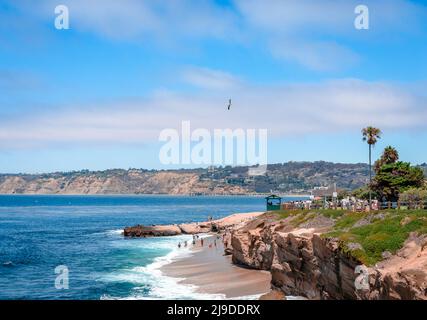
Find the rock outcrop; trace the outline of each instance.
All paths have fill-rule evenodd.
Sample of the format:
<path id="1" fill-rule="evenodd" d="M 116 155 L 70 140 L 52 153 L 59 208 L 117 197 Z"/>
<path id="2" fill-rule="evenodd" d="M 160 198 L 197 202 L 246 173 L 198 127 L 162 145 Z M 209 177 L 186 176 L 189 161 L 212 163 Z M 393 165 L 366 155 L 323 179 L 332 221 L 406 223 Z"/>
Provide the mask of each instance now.
<path id="1" fill-rule="evenodd" d="M 184 234 L 195 234 L 213 232 L 220 232 L 239 225 L 248 221 L 262 214 L 261 212 L 248 213 L 234 214 L 221 219 L 204 222 L 173 225 L 158 225 L 150 226 L 138 225 L 125 228 L 123 233 L 125 237 L 146 237 L 169 236 Z"/>
<path id="2" fill-rule="evenodd" d="M 272 277 L 272 289 L 281 291 L 288 296 L 300 296 L 310 299 L 410 299 L 427 300 L 427 236 L 421 237 L 412 236 L 406 242 L 403 248 L 394 255 L 373 267 L 367 268 L 356 258 L 351 255 L 351 250 L 343 250 L 338 239 L 321 237 L 322 231 L 327 229 L 330 222 L 325 220 L 320 224 L 315 224 L 313 228 L 296 228 L 286 221 L 275 221 L 265 216 L 249 223 L 243 227 L 229 233 L 231 248 L 226 248 L 234 263 L 257 269 L 270 270 Z"/>
<path id="3" fill-rule="evenodd" d="M 162 226 L 148 226 L 139 225 L 131 227 L 126 227 L 123 233 L 125 237 L 147 237 L 168 236 L 172 236 L 181 234 L 182 230 L 176 225 Z"/>

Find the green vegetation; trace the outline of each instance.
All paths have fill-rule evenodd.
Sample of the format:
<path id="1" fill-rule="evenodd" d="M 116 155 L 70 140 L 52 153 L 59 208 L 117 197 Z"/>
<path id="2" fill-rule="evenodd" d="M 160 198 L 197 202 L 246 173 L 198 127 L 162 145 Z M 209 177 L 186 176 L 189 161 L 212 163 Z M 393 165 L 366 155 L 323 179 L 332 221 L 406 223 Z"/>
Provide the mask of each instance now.
<path id="1" fill-rule="evenodd" d="M 323 235 L 325 237 L 333 237 L 341 240 L 343 248 L 348 248 L 348 243 L 357 243 L 362 246 L 362 250 L 355 250 L 350 253 L 367 265 L 372 265 L 381 260 L 383 252 L 388 251 L 393 254 L 402 247 L 410 232 L 416 232 L 419 234 L 427 234 L 427 210 L 385 210 L 375 214 L 369 213 L 348 213 L 338 220 L 331 232 Z M 364 218 L 367 224 L 354 227 L 356 223 Z"/>
<path id="2" fill-rule="evenodd" d="M 277 220 L 282 220 L 292 216 L 296 216 L 300 214 L 303 215 L 304 215 L 311 211 L 309 210 L 276 210 L 278 211 L 273 211 L 269 213 L 275 214 L 274 215 Z"/>
<path id="3" fill-rule="evenodd" d="M 411 166 L 410 163 L 398 161 L 398 162 L 391 163 L 382 165 L 378 170 L 374 179 L 371 185 L 373 191 L 377 192 L 381 199 L 385 199 L 388 201 L 397 201 L 400 193 L 412 188 L 421 188 L 424 184 L 424 173 L 420 168 Z"/>
<path id="4" fill-rule="evenodd" d="M 318 212 L 326 217 L 330 218 L 335 219 L 343 215 L 346 212 L 342 210 L 327 209 L 317 210 L 310 209 L 312 210 L 304 209 L 297 209 L 293 210 L 283 210 L 273 211 L 270 213 L 274 214 L 277 220 L 282 220 L 293 216 L 292 223 L 294 226 L 298 226 L 314 217 Z"/>
<path id="5" fill-rule="evenodd" d="M 382 201 L 389 201 L 396 202 L 399 198 L 399 194 L 413 188 L 420 188 L 424 186 L 425 182 L 424 172 L 422 167 L 414 167 L 408 162 L 399 161 L 399 154 L 397 150 L 391 146 L 387 146 L 384 150 L 380 158 L 374 164 L 375 177 L 371 179 L 369 185 L 354 191 L 353 195 L 360 199 L 371 199 L 372 195 Z M 364 139 L 368 141 L 369 146 L 371 147 L 371 143 L 375 144 L 376 140 L 376 137 L 371 138 L 371 135 L 376 133 L 376 131 L 372 132 L 373 128 L 369 127 L 363 130 Z"/>
<path id="6" fill-rule="evenodd" d="M 369 200 L 370 190 L 368 186 L 365 186 L 355 190 L 350 194 L 353 196 L 357 198 L 357 199 L 368 200 Z M 378 194 L 376 192 L 372 192 L 371 190 L 371 193 L 372 197 L 377 198 L 378 198 Z"/>
<path id="7" fill-rule="evenodd" d="M 427 210 L 385 210 L 373 212 L 356 212 L 330 209 L 328 210 L 284 210 L 271 212 L 278 219 L 287 219 L 292 226 L 296 227 L 310 220 L 320 214 L 324 216 L 335 220 L 335 224 L 328 233 L 323 234 L 322 237 L 329 238 L 338 238 L 341 242 L 341 248 L 367 265 L 373 265 L 379 261 L 383 260 L 382 253 L 387 251 L 393 254 L 402 247 L 411 232 L 416 232 L 420 235 L 427 234 Z M 354 244 L 356 243 L 362 246 L 350 249 L 349 244 Z"/>
<path id="8" fill-rule="evenodd" d="M 410 163 L 399 161 L 399 154 L 397 150 L 391 146 L 387 146 L 384 150 L 381 156 L 374 164 L 375 177 L 372 178 L 371 162 L 372 148 L 381 137 L 382 133 L 380 129 L 368 126 L 362 130 L 363 140 L 367 142 L 369 146 L 369 184 L 365 187 L 354 191 L 353 195 L 360 199 L 369 199 L 371 204 L 372 195 L 382 201 L 389 201 L 396 202 L 399 198 L 399 194 L 411 188 L 422 188 L 425 184 L 424 170 L 422 166 L 412 167 Z"/>
<path id="9" fill-rule="evenodd" d="M 397 150 L 391 146 L 387 146 L 384 150 L 382 155 L 381 156 L 374 164 L 374 168 L 375 172 L 378 172 L 381 167 L 386 164 L 390 164 L 395 163 L 399 160 L 399 154 Z"/>

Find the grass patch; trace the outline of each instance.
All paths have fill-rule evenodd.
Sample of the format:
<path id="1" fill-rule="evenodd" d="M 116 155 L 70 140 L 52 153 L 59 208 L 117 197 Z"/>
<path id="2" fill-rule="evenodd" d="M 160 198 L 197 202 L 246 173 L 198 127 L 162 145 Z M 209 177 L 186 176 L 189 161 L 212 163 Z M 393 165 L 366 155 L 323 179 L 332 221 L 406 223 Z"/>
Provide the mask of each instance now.
<path id="1" fill-rule="evenodd" d="M 416 232 L 420 235 L 427 234 L 427 210 L 386 210 L 375 212 L 376 213 L 358 212 L 353 212 L 341 210 L 283 210 L 274 212 L 278 219 L 292 218 L 290 222 L 295 227 L 310 220 L 318 214 L 322 214 L 335 220 L 335 224 L 331 231 L 322 235 L 325 238 L 338 238 L 341 242 L 342 249 L 357 258 L 365 264 L 369 266 L 374 264 L 382 260 L 382 253 L 388 251 L 393 254 L 402 247 L 411 232 Z M 363 248 L 350 251 L 347 247 L 348 243 L 359 243 Z M 356 223 L 362 219 L 366 219 L 370 221 L 368 224 L 356 227 Z"/>
<path id="2" fill-rule="evenodd" d="M 277 220 L 282 220 L 292 216 L 294 217 L 300 215 L 304 215 L 312 211 L 308 210 L 278 210 L 276 211 L 272 211 L 270 212 L 275 214 Z"/>
<path id="3" fill-rule="evenodd" d="M 353 217 L 344 217 L 342 221 L 338 221 L 334 228 L 334 230 L 322 236 L 333 237 L 340 239 L 343 243 L 354 242 L 358 243 L 362 246 L 363 250 L 356 250 L 351 254 L 358 258 L 367 265 L 373 265 L 382 259 L 382 253 L 388 251 L 393 254 L 401 248 L 411 232 L 416 232 L 419 234 L 427 234 L 427 210 L 409 211 L 393 211 L 392 214 L 387 215 L 381 220 L 376 220 L 367 225 L 356 227 L 352 227 L 355 223 L 367 214 L 354 214 L 359 218 Z M 408 222 L 402 225 L 405 218 Z"/>
<path id="4" fill-rule="evenodd" d="M 293 225 L 292 226 L 296 227 L 308 221 L 316 216 L 318 212 L 311 210 L 302 209 L 298 210 L 283 210 L 273 211 L 279 221 L 287 218 L 292 217 L 292 220 L 289 222 Z"/>

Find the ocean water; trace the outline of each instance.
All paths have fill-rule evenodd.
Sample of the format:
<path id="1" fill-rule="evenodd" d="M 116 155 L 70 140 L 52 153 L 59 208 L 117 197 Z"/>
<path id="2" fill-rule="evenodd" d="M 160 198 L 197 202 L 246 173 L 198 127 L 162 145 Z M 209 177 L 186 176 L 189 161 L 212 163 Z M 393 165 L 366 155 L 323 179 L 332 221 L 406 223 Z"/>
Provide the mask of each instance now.
<path id="1" fill-rule="evenodd" d="M 178 283 L 179 279 L 164 276 L 160 271 L 160 267 L 180 257 L 192 254 L 187 248 L 177 249 L 177 242 L 192 239 L 187 235 L 172 237 L 133 239 L 125 239 L 121 234 L 123 227 L 138 224 L 167 224 L 197 221 L 206 221 L 208 214 L 218 218 L 234 213 L 241 212 L 262 211 L 265 207 L 264 199 L 260 197 L 196 197 L 174 196 L 39 196 L 1 195 L 0 200 L 0 299 L 208 299 L 225 298 L 220 295 L 209 295 L 197 293 L 195 287 Z M 68 267 L 69 289 L 58 289 L 54 286 L 57 275 L 54 269 L 60 265 Z"/>

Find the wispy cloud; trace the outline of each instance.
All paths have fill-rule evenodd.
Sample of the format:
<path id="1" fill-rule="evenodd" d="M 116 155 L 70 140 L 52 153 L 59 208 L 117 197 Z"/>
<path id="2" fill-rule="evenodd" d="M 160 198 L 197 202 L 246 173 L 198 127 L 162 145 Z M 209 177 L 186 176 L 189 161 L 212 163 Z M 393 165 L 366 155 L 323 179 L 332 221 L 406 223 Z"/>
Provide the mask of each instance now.
<path id="1" fill-rule="evenodd" d="M 273 55 L 277 58 L 295 62 L 312 70 L 319 71 L 339 71 L 356 65 L 360 59 L 359 55 L 350 49 L 335 42 L 319 42 L 311 41 L 301 42 L 298 40 L 286 39 L 282 41 L 275 40 L 269 45 Z"/>
<path id="2" fill-rule="evenodd" d="M 0 69 L 0 92 L 8 93 L 14 92 L 18 92 L 31 90 L 38 89 L 43 86 L 43 82 L 39 77 L 32 73 L 26 72 L 19 72 L 15 70 Z"/>
<path id="3" fill-rule="evenodd" d="M 343 1 L 327 0 L 301 0 L 297 1 L 289 0 L 235 0 L 236 5 L 249 30 L 269 45 L 272 53 L 276 58 L 290 62 L 295 62 L 302 66 L 315 71 L 331 71 L 344 70 L 355 65 L 360 59 L 359 53 L 348 47 L 337 42 L 345 43 L 350 39 L 355 40 L 359 39 L 381 41 L 385 34 L 395 34 L 405 32 L 416 32 L 420 22 L 427 18 L 427 10 L 425 6 L 402 0 L 369 0 L 362 2 L 369 7 L 370 19 L 370 27 L 369 31 L 359 32 L 354 28 L 355 10 L 360 1 L 354 0 Z M 409 21 L 404 26 L 396 21 Z"/>
<path id="4" fill-rule="evenodd" d="M 331 71 L 344 70 L 355 65 L 360 60 L 359 53 L 344 44 L 348 39 L 379 41 L 390 35 L 417 31 L 419 26 L 427 17 L 427 7 L 419 3 L 402 0 L 367 0 L 363 2 L 370 8 L 370 30 L 366 32 L 357 32 L 354 27 L 355 7 L 361 3 L 357 0 L 340 1 L 332 0 L 262 0 L 233 0 L 230 6 L 223 6 L 212 0 L 181 0 L 169 1 L 147 0 L 64 0 L 60 3 L 69 6 L 71 28 L 77 31 L 91 34 L 115 41 L 129 41 L 137 43 L 176 43 L 183 39 L 218 39 L 232 41 L 245 41 L 268 47 L 275 58 L 288 62 L 295 63 L 312 70 L 321 71 Z M 30 18 L 53 22 L 53 10 L 59 1 L 54 0 L 40 0 L 35 8 L 30 0 L 15 1 L 7 0 L 10 6 L 22 12 L 28 21 Z"/>
<path id="5" fill-rule="evenodd" d="M 70 27 L 77 31 L 90 33 L 117 41 L 127 41 L 140 42 L 146 39 L 156 39 L 161 42 L 184 37 L 209 37 L 226 38 L 230 37 L 234 29 L 235 13 L 223 7 L 216 5 L 214 1 L 204 0 L 193 1 L 189 0 L 162 1 L 152 0 L 93 0 L 89 1 L 83 0 L 64 0 L 60 2 L 53 0 L 39 0 L 36 8 L 30 0 L 23 0 L 18 2 L 10 1 L 10 5 L 18 8 L 28 16 L 47 21 L 54 19 L 54 8 L 59 4 L 65 5 L 69 8 L 70 20 Z"/>
<path id="6" fill-rule="evenodd" d="M 287 84 L 272 86 L 262 86 L 245 83 L 233 90 L 233 109 L 227 112 L 226 105 L 229 96 L 225 97 L 221 86 L 215 85 L 220 90 L 215 90 L 210 86 L 195 93 L 187 94 L 165 91 L 159 92 L 148 99 L 134 102 L 118 102 L 108 106 L 79 107 L 27 117 L 23 115 L 0 120 L 0 147 L 5 148 L 21 148 L 49 146 L 53 144 L 116 144 L 136 144 L 156 141 L 161 130 L 168 128 L 179 128 L 183 120 L 190 120 L 193 128 L 267 128 L 272 136 L 280 137 L 331 132 L 337 133 L 359 129 L 369 123 L 386 129 L 409 129 L 424 128 L 427 121 L 427 98 L 389 83 L 369 82 L 353 79 L 340 79 L 313 84 Z M 220 71 L 209 70 L 215 75 L 224 73 Z"/>
<path id="7" fill-rule="evenodd" d="M 231 89 L 235 89 L 243 85 L 242 81 L 237 77 L 227 72 L 206 68 L 190 67 L 183 72 L 183 76 L 184 80 L 193 85 L 200 88 L 222 90 Z"/>

